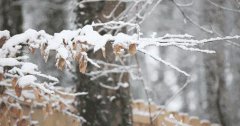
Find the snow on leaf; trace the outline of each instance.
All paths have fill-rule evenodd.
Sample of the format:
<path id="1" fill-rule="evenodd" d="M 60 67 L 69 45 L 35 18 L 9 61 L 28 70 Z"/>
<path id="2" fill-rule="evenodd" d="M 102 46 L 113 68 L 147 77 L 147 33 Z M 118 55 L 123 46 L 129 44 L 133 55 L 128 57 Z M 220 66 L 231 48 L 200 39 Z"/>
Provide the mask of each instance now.
<path id="1" fill-rule="evenodd" d="M 17 81 L 17 85 L 18 85 L 23 88 L 24 87 L 28 86 L 32 84 L 34 84 L 37 79 L 35 76 L 31 75 L 27 75 L 25 76 L 24 76 L 18 79 L 20 80 Z"/>
<path id="2" fill-rule="evenodd" d="M 109 34 L 105 34 L 107 35 L 99 36 L 98 35 L 97 41 L 95 43 L 94 48 L 94 52 L 95 52 L 104 47 L 108 41 L 113 39 L 113 36 Z"/>
<path id="3" fill-rule="evenodd" d="M 6 37 L 6 39 L 10 38 L 10 32 L 7 30 L 3 30 L 5 31 L 0 31 L 0 38 L 5 37 Z"/>
<path id="4" fill-rule="evenodd" d="M 88 33 L 93 32 L 93 27 L 90 25 L 85 25 L 82 29 L 80 33 L 80 35 L 86 35 Z"/>
<path id="5" fill-rule="evenodd" d="M 125 44 L 130 42 L 132 38 L 130 36 L 123 33 L 118 33 L 114 38 L 114 44 L 118 44 L 126 46 L 127 45 Z"/>
<path id="6" fill-rule="evenodd" d="M 128 49 L 130 54 L 132 55 L 136 54 L 136 44 L 134 43 L 129 45 L 129 49 Z"/>
<path id="7" fill-rule="evenodd" d="M 9 52 L 11 56 L 15 55 L 15 54 L 20 47 L 21 46 L 16 46 L 22 43 L 26 43 L 31 41 L 35 41 L 38 35 L 39 35 L 38 32 L 32 29 L 28 29 L 28 30 L 21 34 L 18 34 L 13 36 L 9 39 L 7 41 L 3 46 L 2 48 L 8 50 L 8 52 Z"/>
<path id="8" fill-rule="evenodd" d="M 33 90 L 22 90 L 22 95 L 25 99 L 26 98 L 30 100 L 32 100 L 36 99 L 36 96 L 34 94 Z"/>

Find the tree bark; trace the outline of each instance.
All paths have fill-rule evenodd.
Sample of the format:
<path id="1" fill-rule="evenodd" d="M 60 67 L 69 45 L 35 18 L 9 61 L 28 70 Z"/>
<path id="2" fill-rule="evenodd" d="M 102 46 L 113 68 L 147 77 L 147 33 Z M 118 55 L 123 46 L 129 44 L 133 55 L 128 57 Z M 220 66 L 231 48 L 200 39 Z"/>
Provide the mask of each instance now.
<path id="1" fill-rule="evenodd" d="M 208 113 L 210 121 L 215 122 L 220 124 L 223 126 L 229 126 L 231 125 L 230 116 L 231 116 L 228 110 L 228 105 L 229 99 L 227 99 L 228 95 L 227 93 L 225 72 L 226 66 L 225 56 L 226 48 L 224 43 L 219 43 L 209 46 L 213 49 L 216 50 L 216 54 L 212 54 L 204 55 L 204 56 L 205 78 L 207 87 L 207 96 L 206 94 L 207 103 L 206 112 Z M 224 10 L 221 9 L 217 7 L 213 6 L 207 2 L 205 4 L 203 15 L 206 15 L 203 17 L 208 17 L 207 20 L 214 29 L 214 33 L 215 32 L 226 35 L 230 34 L 229 33 L 227 23 L 225 19 L 226 15 L 224 14 Z M 218 0 L 220 1 L 216 2 L 218 5 L 225 6 L 226 1 L 222 0 Z M 212 37 L 214 34 L 210 36 Z"/>
<path id="2" fill-rule="evenodd" d="M 116 90 L 107 89 L 99 85 L 101 83 L 111 86 L 117 86 L 118 84 L 119 74 L 112 74 L 107 77 L 102 77 L 97 80 L 93 81 L 86 75 L 82 74 L 78 71 L 78 80 L 77 91 L 80 92 L 84 91 L 89 93 L 87 96 L 78 97 L 78 109 L 80 114 L 87 122 L 82 125 L 85 126 L 127 126 L 131 124 L 130 117 L 131 113 L 130 102 L 129 88 L 125 88 L 121 87 Z M 75 10 L 77 16 L 75 22 L 77 27 L 81 27 L 94 21 L 97 22 L 97 19 L 100 19 L 103 23 L 112 19 L 105 19 L 103 16 L 104 13 L 106 15 L 110 13 L 117 3 L 118 2 L 91 2 L 84 4 L 84 7 L 78 5 Z M 106 58 L 103 58 L 101 51 L 96 52 L 95 54 L 91 51 L 88 52 L 88 55 L 92 58 L 99 59 L 110 63 L 114 63 L 115 57 L 113 53 L 112 47 L 111 43 L 107 43 L 106 48 Z M 120 82 L 128 82 L 128 78 L 126 74 Z M 117 12 L 119 13 L 125 8 L 122 4 Z M 88 71 L 94 70 L 94 67 L 89 64 Z M 103 32 L 99 34 L 104 34 Z"/>
<path id="3" fill-rule="evenodd" d="M 3 30 L 9 30 L 11 35 L 14 35 L 22 32 L 22 26 L 23 22 L 22 13 L 22 8 L 18 0 L 1 0 L 0 3 L 0 29 Z"/>

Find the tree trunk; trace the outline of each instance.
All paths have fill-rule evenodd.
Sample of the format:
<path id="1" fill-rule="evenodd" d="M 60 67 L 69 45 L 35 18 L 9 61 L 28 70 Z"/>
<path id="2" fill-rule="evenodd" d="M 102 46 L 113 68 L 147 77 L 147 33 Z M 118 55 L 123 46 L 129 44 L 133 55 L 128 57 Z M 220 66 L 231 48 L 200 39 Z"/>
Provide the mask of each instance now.
<path id="1" fill-rule="evenodd" d="M 22 26 L 23 22 L 22 13 L 22 8 L 19 1 L 17 0 L 0 0 L 0 29 L 3 30 L 9 30 L 11 35 L 14 35 L 22 32 Z"/>
<path id="2" fill-rule="evenodd" d="M 119 75 L 117 74 L 112 74 L 107 77 L 102 77 L 97 80 L 93 81 L 86 75 L 82 74 L 78 72 L 78 80 L 79 84 L 77 86 L 77 91 L 80 92 L 84 91 L 89 93 L 87 96 L 82 96 L 78 97 L 78 109 L 80 114 L 87 122 L 82 125 L 85 126 L 127 126 L 131 124 L 130 117 L 131 112 L 130 105 L 130 101 L 129 88 L 125 88 L 121 87 L 116 90 L 107 89 L 101 86 L 100 87 L 100 83 L 111 86 L 117 86 L 119 82 L 118 83 Z M 117 3 L 118 2 L 91 2 L 80 6 L 75 9 L 76 15 L 76 20 L 75 22 L 77 27 L 83 26 L 99 19 L 103 22 L 109 21 L 103 17 L 103 13 L 106 15 L 110 13 Z M 88 55 L 92 58 L 103 60 L 110 63 L 114 63 L 115 57 L 113 53 L 112 47 L 111 43 L 107 43 L 106 48 L 106 55 L 107 53 L 106 59 L 103 57 L 101 52 L 99 51 L 94 54 L 92 51 L 88 52 Z M 127 74 L 120 82 L 128 82 Z M 94 68 L 88 64 L 88 71 L 94 70 Z M 122 4 L 117 12 L 120 13 L 124 7 Z M 103 32 L 99 34 L 104 34 Z"/>
<path id="3" fill-rule="evenodd" d="M 230 126 L 230 117 L 228 109 L 229 99 L 227 99 L 228 94 L 227 93 L 226 83 L 225 78 L 225 70 L 226 66 L 225 56 L 226 48 L 224 43 L 219 43 L 210 46 L 212 50 L 213 49 L 216 50 L 216 54 L 210 54 L 204 55 L 205 79 L 206 77 L 207 93 L 206 97 L 207 101 L 206 113 L 208 113 L 209 117 L 209 119 L 213 122 L 219 123 L 223 126 Z M 203 13 L 210 24 L 216 32 L 221 34 L 228 35 L 229 33 L 228 28 L 228 24 L 225 19 L 226 17 L 223 10 L 217 7 L 213 6 L 207 2 L 205 1 L 204 11 Z M 218 0 L 220 1 L 216 2 L 218 5 L 225 6 L 226 1 L 222 0 Z M 213 35 L 210 36 L 213 37 Z"/>

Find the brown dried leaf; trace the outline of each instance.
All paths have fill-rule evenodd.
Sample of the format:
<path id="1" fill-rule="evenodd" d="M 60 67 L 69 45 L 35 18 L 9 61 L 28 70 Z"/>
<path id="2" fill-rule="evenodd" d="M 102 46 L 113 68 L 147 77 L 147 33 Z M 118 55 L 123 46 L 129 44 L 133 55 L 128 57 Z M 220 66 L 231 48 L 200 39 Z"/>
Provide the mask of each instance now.
<path id="1" fill-rule="evenodd" d="M 19 118 L 17 119 L 21 118 L 22 114 L 22 112 L 21 108 L 15 106 L 11 106 L 9 110 L 9 113 L 10 117 L 15 118 Z"/>
<path id="2" fill-rule="evenodd" d="M 29 126 L 30 122 L 29 124 L 29 120 L 25 119 L 21 119 L 17 121 L 17 126 Z"/>
<path id="3" fill-rule="evenodd" d="M 18 97 L 20 97 L 22 92 L 22 87 L 21 87 L 17 84 L 15 87 L 15 92 Z"/>
<path id="4" fill-rule="evenodd" d="M 61 110 L 63 110 L 67 107 L 64 103 L 60 102 L 59 101 L 60 109 Z"/>
<path id="5" fill-rule="evenodd" d="M 113 48 L 114 54 L 116 55 L 120 55 L 121 51 L 122 48 L 123 50 L 123 46 L 118 44 L 115 44 Z"/>
<path id="6" fill-rule="evenodd" d="M 35 52 L 36 48 L 30 47 L 29 46 L 29 50 L 33 55 Z"/>
<path id="7" fill-rule="evenodd" d="M 45 49 L 47 48 L 47 44 L 45 43 L 43 44 L 42 44 L 40 49 L 41 51 L 41 55 L 44 56 L 45 54 Z"/>
<path id="8" fill-rule="evenodd" d="M 63 70 L 65 66 L 65 60 L 62 58 L 60 58 L 57 65 L 58 69 Z"/>
<path id="9" fill-rule="evenodd" d="M 102 54 L 105 59 L 106 57 L 106 49 L 105 48 L 101 48 Z"/>
<path id="10" fill-rule="evenodd" d="M 37 101 L 40 101 L 42 97 L 39 89 L 37 88 L 33 88 L 34 94 Z"/>
<path id="11" fill-rule="evenodd" d="M 85 41 L 84 43 L 81 43 L 80 46 L 81 47 L 79 47 L 81 52 L 86 52 L 88 49 L 88 45 Z"/>
<path id="12" fill-rule="evenodd" d="M 136 44 L 134 43 L 132 44 L 130 44 L 129 47 L 129 53 L 132 55 L 136 54 L 137 49 L 136 48 Z"/>
<path id="13" fill-rule="evenodd" d="M 79 70 L 81 73 L 85 73 L 86 71 L 87 65 L 87 61 L 83 56 L 79 61 Z"/>
<path id="14" fill-rule="evenodd" d="M 47 62 L 49 54 L 49 51 L 45 51 L 48 45 L 49 44 L 45 43 L 43 44 L 42 44 L 40 49 L 41 51 L 41 55 L 44 57 L 44 61 Z"/>
<path id="15" fill-rule="evenodd" d="M 79 62 L 80 57 L 81 59 L 82 54 L 81 53 L 77 53 L 74 58 L 75 61 Z"/>
<path id="16" fill-rule="evenodd" d="M 72 44 L 73 50 L 76 50 L 77 49 L 77 45 L 76 42 L 73 42 Z"/>
<path id="17" fill-rule="evenodd" d="M 15 76 L 12 80 L 12 86 L 14 89 L 17 84 L 17 80 L 18 80 Z"/>
<path id="18" fill-rule="evenodd" d="M 7 38 L 8 37 L 4 36 L 0 38 L 0 49 L 5 42 L 6 42 Z"/>
<path id="19" fill-rule="evenodd" d="M 8 108 L 7 110 L 7 105 L 3 102 L 1 102 L 0 107 L 0 115 L 3 115 L 7 112 Z"/>
<path id="20" fill-rule="evenodd" d="M 0 80 L 1 82 L 4 78 L 4 77 L 3 73 L 0 73 Z"/>
<path id="21" fill-rule="evenodd" d="M 0 86 L 0 96 L 4 94 L 4 92 L 6 89 L 6 87 L 4 86 Z"/>
<path id="22" fill-rule="evenodd" d="M 0 119 L 1 121 L 3 117 L 4 119 L 4 116 L 0 111 Z"/>
<path id="23" fill-rule="evenodd" d="M 47 105 L 46 103 L 45 112 L 48 114 L 52 114 L 53 111 L 52 106 L 52 105 L 48 103 Z"/>

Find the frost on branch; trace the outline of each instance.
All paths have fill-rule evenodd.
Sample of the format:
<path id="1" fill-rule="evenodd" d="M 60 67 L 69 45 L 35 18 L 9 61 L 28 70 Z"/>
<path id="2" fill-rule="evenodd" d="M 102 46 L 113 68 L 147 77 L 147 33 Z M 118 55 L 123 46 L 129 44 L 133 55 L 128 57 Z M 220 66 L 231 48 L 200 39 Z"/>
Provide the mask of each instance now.
<path id="1" fill-rule="evenodd" d="M 106 43 L 110 42 L 112 45 L 113 52 L 119 59 L 136 54 L 138 52 L 143 53 L 166 65 L 187 76 L 190 74 L 159 57 L 146 51 L 145 48 L 149 46 L 153 46 L 157 47 L 162 46 L 174 46 L 184 50 L 208 53 L 214 53 L 214 51 L 197 48 L 198 45 L 219 40 L 239 39 L 239 36 L 229 36 L 222 38 L 215 38 L 200 40 L 196 40 L 192 35 L 171 35 L 167 34 L 161 37 L 154 37 L 148 38 L 140 36 L 139 27 L 135 24 L 120 22 L 110 22 L 105 24 L 104 23 L 87 25 L 81 29 L 75 30 L 65 30 L 59 33 L 52 35 L 47 34 L 45 31 L 36 31 L 31 29 L 21 34 L 15 35 L 11 37 L 10 36 L 8 31 L 0 31 L 0 41 L 3 43 L 0 49 L 0 86 L 5 88 L 0 92 L 0 96 L 4 98 L 0 100 L 1 104 L 9 104 L 13 103 L 17 106 L 20 104 L 37 105 L 44 106 L 47 114 L 51 113 L 52 109 L 56 109 L 76 118 L 81 121 L 81 117 L 75 115 L 76 111 L 72 105 L 76 96 L 83 95 L 87 95 L 87 92 L 70 93 L 73 91 L 66 88 L 57 87 L 56 84 L 60 82 L 58 79 L 52 76 L 44 74 L 38 70 L 38 66 L 32 63 L 24 61 L 29 57 L 17 55 L 23 52 L 24 47 L 28 48 L 30 52 L 40 51 L 43 58 L 47 62 L 48 57 L 51 52 L 56 52 L 56 67 L 61 70 L 66 69 L 71 69 L 73 61 L 77 62 L 79 65 L 79 71 L 88 75 L 94 80 L 102 76 L 107 76 L 111 73 L 121 73 L 128 72 L 131 77 L 135 78 L 134 72 L 137 68 L 135 65 L 129 66 L 105 63 L 105 62 L 92 59 L 88 56 L 88 51 L 98 52 L 100 49 L 106 57 L 105 47 Z M 137 33 L 130 35 L 122 33 L 119 33 L 115 35 L 109 34 L 100 35 L 93 27 L 101 27 L 112 26 L 107 28 L 123 26 L 129 26 L 138 29 Z M 87 68 L 90 64 L 94 66 L 98 69 L 95 71 L 88 71 Z M 123 85 L 119 83 L 119 87 L 108 87 L 102 83 L 101 86 L 106 88 L 117 89 Z M 41 77 L 48 80 L 44 82 L 39 81 Z M 108 66 L 107 71 L 104 66 Z M 19 106 L 15 108 L 20 110 Z"/>

